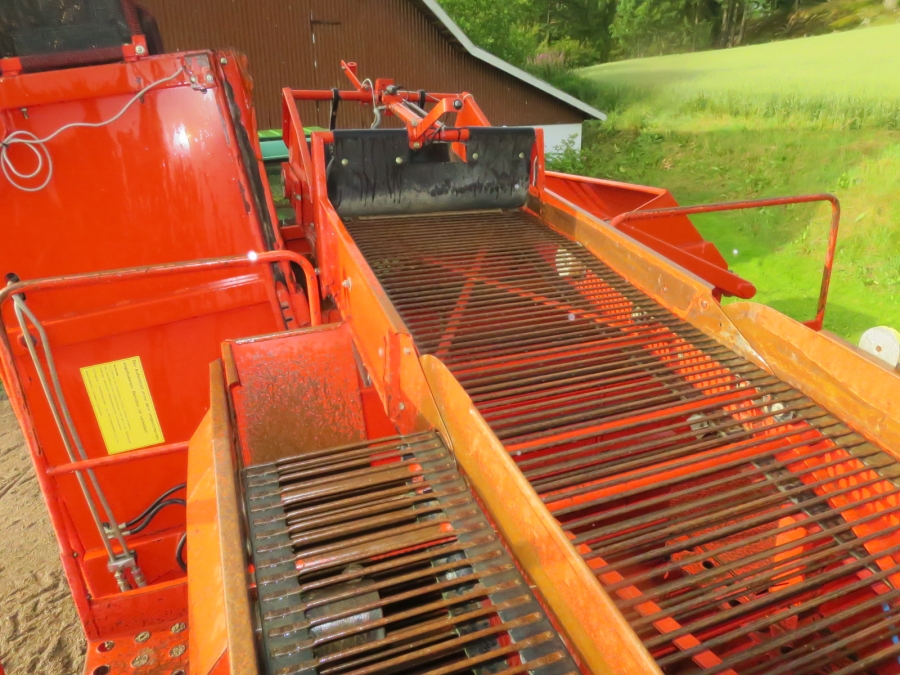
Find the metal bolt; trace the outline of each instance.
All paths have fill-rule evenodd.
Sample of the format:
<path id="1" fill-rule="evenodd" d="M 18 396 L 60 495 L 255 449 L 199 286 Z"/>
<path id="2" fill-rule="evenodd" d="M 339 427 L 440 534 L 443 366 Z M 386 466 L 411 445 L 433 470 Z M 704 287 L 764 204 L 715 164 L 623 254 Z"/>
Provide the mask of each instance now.
<path id="1" fill-rule="evenodd" d="M 520 152 L 518 156 L 520 159 L 524 159 L 525 156 L 524 152 Z"/>
<path id="2" fill-rule="evenodd" d="M 413 143 L 413 148 L 416 149 L 420 149 L 421 147 L 421 143 L 417 141 Z"/>
<path id="3" fill-rule="evenodd" d="M 28 109 L 25 107 L 21 107 L 20 110 L 25 120 L 29 119 L 28 113 Z"/>
<path id="4" fill-rule="evenodd" d="M 186 649 L 185 645 L 177 645 L 171 649 L 169 653 L 171 657 L 179 657 L 185 653 Z"/>
<path id="5" fill-rule="evenodd" d="M 379 357 L 383 357 L 384 353 L 384 349 L 383 348 L 379 348 L 378 351 L 378 355 Z"/>
<path id="6" fill-rule="evenodd" d="M 114 641 L 104 641 L 97 649 L 102 653 L 108 652 L 113 649 L 115 644 Z"/>
<path id="7" fill-rule="evenodd" d="M 409 355 L 412 353 L 410 348 L 409 347 L 405 347 L 403 351 L 405 355 Z"/>
<path id="8" fill-rule="evenodd" d="M 348 290 L 352 288 L 352 282 L 351 278 L 347 277 L 342 283 L 342 286 Z"/>
<path id="9" fill-rule="evenodd" d="M 479 158 L 479 154 L 476 152 L 472 154 L 472 159 L 476 160 Z"/>
<path id="10" fill-rule="evenodd" d="M 403 163 L 403 158 L 401 157 L 397 157 L 395 160 L 395 161 L 398 165 Z"/>
<path id="11" fill-rule="evenodd" d="M 148 631 L 143 631 L 135 637 L 135 642 L 140 643 L 146 642 L 151 636 L 151 633 Z"/>
<path id="12" fill-rule="evenodd" d="M 175 634 L 182 632 L 186 629 L 186 624 L 183 622 L 178 622 L 172 626 L 171 631 L 174 635 Z"/>
<path id="13" fill-rule="evenodd" d="M 405 403 L 401 402 L 400 402 L 398 406 L 399 410 L 401 411 L 405 410 Z"/>
<path id="14" fill-rule="evenodd" d="M 214 82 L 214 76 L 210 73 L 208 73 L 205 78 L 207 83 L 211 83 L 210 84 Z"/>
<path id="15" fill-rule="evenodd" d="M 227 65 L 228 63 L 228 62 L 227 58 L 224 57 L 220 59 L 220 63 L 223 65 Z"/>
<path id="16" fill-rule="evenodd" d="M 700 304 L 701 308 L 705 310 L 706 309 L 709 307 L 709 302 L 706 300 L 702 300 Z"/>
<path id="17" fill-rule="evenodd" d="M 321 273 L 319 268 L 315 268 L 314 271 L 316 275 L 320 275 Z"/>
<path id="18" fill-rule="evenodd" d="M 137 45 L 135 48 L 135 53 L 138 55 L 143 55 L 146 51 L 145 47 L 141 45 Z"/>
<path id="19" fill-rule="evenodd" d="M 346 166 L 349 164 L 349 160 L 345 158 L 346 159 L 342 159 L 341 162 L 342 166 Z"/>
<path id="20" fill-rule="evenodd" d="M 149 659 L 149 655 L 145 653 L 139 655 L 132 660 L 131 665 L 135 668 L 140 667 L 148 663 Z"/>
<path id="21" fill-rule="evenodd" d="M 196 84 L 198 81 L 197 77 L 193 75 L 190 76 L 190 81 L 191 83 Z"/>

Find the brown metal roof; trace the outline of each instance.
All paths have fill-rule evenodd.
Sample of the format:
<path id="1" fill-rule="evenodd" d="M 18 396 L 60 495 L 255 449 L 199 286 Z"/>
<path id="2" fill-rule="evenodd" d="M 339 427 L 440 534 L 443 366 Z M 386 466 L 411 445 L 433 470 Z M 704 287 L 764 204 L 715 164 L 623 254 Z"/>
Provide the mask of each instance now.
<path id="1" fill-rule="evenodd" d="M 340 69 L 340 59 L 358 62 L 360 77 L 388 77 L 407 88 L 449 92 L 470 91 L 494 125 L 540 125 L 578 123 L 603 114 L 474 47 L 434 2 L 427 0 L 289 0 L 254 2 L 247 0 L 141 0 L 158 20 L 167 51 L 232 47 L 248 55 L 260 129 L 281 127 L 280 88 L 346 88 L 349 84 Z M 369 125 L 372 111 L 357 105 L 343 105 L 338 126 Z M 327 126 L 328 105 L 300 104 L 300 114 L 305 124 Z"/>

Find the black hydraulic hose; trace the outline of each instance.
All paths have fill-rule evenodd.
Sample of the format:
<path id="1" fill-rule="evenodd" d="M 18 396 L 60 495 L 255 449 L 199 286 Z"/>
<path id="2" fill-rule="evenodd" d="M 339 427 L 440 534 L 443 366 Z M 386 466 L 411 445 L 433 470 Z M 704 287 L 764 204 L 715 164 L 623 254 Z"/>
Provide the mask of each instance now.
<path id="1" fill-rule="evenodd" d="M 187 536 L 187 532 L 185 532 L 180 539 L 177 545 L 176 550 L 176 561 L 179 566 L 183 571 L 187 572 L 187 564 L 183 557 L 184 549 L 186 542 Z"/>
<path id="2" fill-rule="evenodd" d="M 129 521 L 124 524 L 124 529 L 128 529 L 148 517 L 151 513 L 155 508 L 161 502 L 168 497 L 178 491 L 186 488 L 186 484 L 179 484 L 160 495 L 145 511 L 135 518 Z"/>
<path id="3" fill-rule="evenodd" d="M 185 500 L 181 499 L 170 499 L 158 503 L 150 510 L 145 519 L 141 524 L 127 530 L 130 535 L 138 533 L 147 527 L 156 515 L 164 508 L 168 506 L 175 505 L 186 506 Z"/>

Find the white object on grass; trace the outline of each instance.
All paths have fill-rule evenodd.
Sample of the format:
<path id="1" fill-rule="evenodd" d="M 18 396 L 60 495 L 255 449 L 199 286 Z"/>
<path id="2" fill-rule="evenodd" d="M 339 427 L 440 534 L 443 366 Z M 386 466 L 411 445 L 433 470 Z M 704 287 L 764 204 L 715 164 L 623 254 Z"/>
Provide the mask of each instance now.
<path id="1" fill-rule="evenodd" d="M 896 368 L 900 362 L 900 332 L 892 328 L 884 326 L 871 328 L 864 332 L 860 339 L 859 347 L 868 353 L 873 355 L 884 361 L 890 366 Z"/>

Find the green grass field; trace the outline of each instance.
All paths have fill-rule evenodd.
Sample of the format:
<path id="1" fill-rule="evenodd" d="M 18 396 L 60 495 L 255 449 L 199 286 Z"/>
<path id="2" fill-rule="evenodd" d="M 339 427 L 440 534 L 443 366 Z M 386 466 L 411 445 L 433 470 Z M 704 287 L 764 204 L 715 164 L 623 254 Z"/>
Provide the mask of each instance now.
<path id="1" fill-rule="evenodd" d="M 610 63 L 580 71 L 587 81 L 580 93 L 611 113 L 608 122 L 589 127 L 581 154 L 569 153 L 556 159 L 557 168 L 668 188 L 682 204 L 829 191 L 840 197 L 844 213 L 826 327 L 855 342 L 865 329 L 880 323 L 900 327 L 900 139 L 900 82 L 895 65 L 900 59 L 900 25 L 896 25 L 734 49 Z M 757 283 L 757 299 L 801 320 L 813 316 L 828 230 L 828 208 L 797 207 L 693 218 L 701 233 L 718 245 L 737 273 Z"/>
<path id="2" fill-rule="evenodd" d="M 897 75 L 897 65 L 900 60 L 900 24 L 737 48 L 613 62 L 584 69 L 582 73 L 603 86 L 666 92 L 682 96 L 702 93 L 719 94 L 726 91 L 750 94 L 755 96 L 795 94 L 807 97 L 841 98 L 854 96 L 878 100 L 889 98 L 900 101 L 900 79 Z"/>

